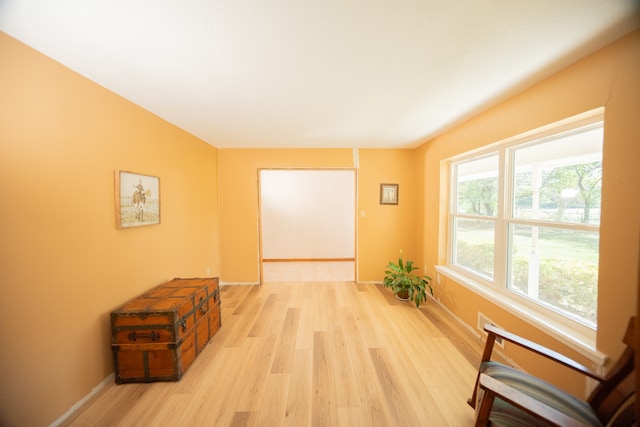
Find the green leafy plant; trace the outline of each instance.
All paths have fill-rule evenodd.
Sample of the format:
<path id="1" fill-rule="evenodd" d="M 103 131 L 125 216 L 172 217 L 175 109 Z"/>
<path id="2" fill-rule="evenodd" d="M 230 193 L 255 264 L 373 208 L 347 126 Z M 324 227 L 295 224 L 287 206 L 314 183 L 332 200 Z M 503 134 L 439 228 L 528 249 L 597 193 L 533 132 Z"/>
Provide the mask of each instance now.
<path id="1" fill-rule="evenodd" d="M 395 294 L 401 297 L 404 295 L 418 307 L 421 303 L 425 301 L 427 297 L 426 291 L 427 287 L 433 296 L 433 290 L 430 284 L 432 278 L 426 275 L 421 276 L 413 272 L 420 268 L 414 266 L 414 262 L 409 260 L 403 262 L 402 256 L 400 256 L 397 263 L 391 262 L 388 263 L 383 282 L 384 286 L 391 289 Z"/>

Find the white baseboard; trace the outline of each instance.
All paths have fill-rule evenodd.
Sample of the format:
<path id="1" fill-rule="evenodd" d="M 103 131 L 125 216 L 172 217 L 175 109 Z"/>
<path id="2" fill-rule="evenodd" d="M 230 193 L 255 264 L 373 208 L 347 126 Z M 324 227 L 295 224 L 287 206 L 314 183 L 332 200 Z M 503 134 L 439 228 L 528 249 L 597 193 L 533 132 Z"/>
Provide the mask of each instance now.
<path id="1" fill-rule="evenodd" d="M 115 373 L 111 373 L 110 375 L 106 377 L 103 381 L 93 388 L 87 395 L 77 402 L 64 414 L 48 426 L 51 427 L 56 427 L 58 426 L 77 411 L 80 407 L 96 394 L 105 386 L 115 380 Z"/>
<path id="2" fill-rule="evenodd" d="M 220 281 L 220 286 L 235 285 L 242 285 L 251 286 L 260 285 L 260 283 L 258 282 L 224 282 Z"/>
<path id="3" fill-rule="evenodd" d="M 440 301 L 440 300 L 428 295 L 428 297 L 434 302 L 461 326 L 470 332 L 474 336 L 479 339 L 481 339 L 481 335 L 480 333 L 457 316 L 444 305 Z"/>
<path id="4" fill-rule="evenodd" d="M 452 312 L 438 300 L 432 297 L 430 297 L 436 304 L 446 312 L 458 323 L 464 328 L 468 330 L 472 335 L 476 337 L 480 340 L 484 342 L 485 338 L 478 330 L 471 326 L 467 324 L 461 319 Z M 513 367 L 524 371 L 524 369 L 519 365 L 511 358 L 506 355 L 503 351 L 494 347 L 493 352 L 505 360 L 509 365 Z"/>

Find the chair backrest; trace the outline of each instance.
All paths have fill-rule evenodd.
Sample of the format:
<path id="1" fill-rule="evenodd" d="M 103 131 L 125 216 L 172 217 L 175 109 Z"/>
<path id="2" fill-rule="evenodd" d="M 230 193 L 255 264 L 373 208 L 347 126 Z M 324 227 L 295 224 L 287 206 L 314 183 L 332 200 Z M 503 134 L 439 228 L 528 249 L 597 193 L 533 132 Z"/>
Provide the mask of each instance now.
<path id="1" fill-rule="evenodd" d="M 606 376 L 606 380 L 598 385 L 587 400 L 597 413 L 604 425 L 614 427 L 635 425 L 635 411 L 636 379 L 634 366 L 635 352 L 638 346 L 637 325 L 637 317 L 631 317 L 623 341 L 627 346 L 622 355 Z"/>

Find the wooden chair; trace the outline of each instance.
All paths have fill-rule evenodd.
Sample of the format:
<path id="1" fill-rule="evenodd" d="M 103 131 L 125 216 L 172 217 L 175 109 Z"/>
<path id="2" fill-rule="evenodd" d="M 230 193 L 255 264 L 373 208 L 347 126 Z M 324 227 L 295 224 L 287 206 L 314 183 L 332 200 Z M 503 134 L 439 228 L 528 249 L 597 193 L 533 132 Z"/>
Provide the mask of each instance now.
<path id="1" fill-rule="evenodd" d="M 634 351 L 637 345 L 636 327 L 636 318 L 632 317 L 623 340 L 627 347 L 620 358 L 604 377 L 597 374 L 580 364 L 558 353 L 496 327 L 487 324 L 484 328 L 488 335 L 473 394 L 467 403 L 476 410 L 476 426 L 559 426 L 563 427 L 576 426 L 635 426 L 635 396 Z M 519 370 L 491 360 L 491 356 L 496 336 L 515 344 L 596 380 L 598 384 L 587 400 L 583 401 L 540 379 Z"/>

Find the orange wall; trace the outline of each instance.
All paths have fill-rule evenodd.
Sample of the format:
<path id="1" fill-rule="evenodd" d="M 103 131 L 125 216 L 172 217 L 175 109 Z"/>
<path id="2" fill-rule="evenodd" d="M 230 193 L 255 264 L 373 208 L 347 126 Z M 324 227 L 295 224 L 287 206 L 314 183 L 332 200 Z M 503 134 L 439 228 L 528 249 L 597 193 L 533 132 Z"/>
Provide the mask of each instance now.
<path id="1" fill-rule="evenodd" d="M 204 276 L 208 266 L 213 276 L 219 273 L 219 234 L 217 228 L 217 150 L 0 32 L 0 198 L 2 202 L 0 260 L 0 333 L 3 349 L 0 353 L 0 426 L 44 426 L 58 419 L 113 371 L 110 344 L 109 312 L 130 298 L 170 278 L 175 277 Z M 114 203 L 114 169 L 121 169 L 160 176 L 162 224 L 131 229 L 116 230 Z"/>
<path id="2" fill-rule="evenodd" d="M 113 371 L 109 342 L 108 313 L 122 302 L 171 277 L 204 276 L 207 268 L 224 282 L 259 282 L 258 168 L 354 168 L 353 151 L 341 149 L 311 150 L 218 150 L 80 76 L 0 32 L 0 192 L 3 210 L 0 226 L 0 281 L 3 293 L 0 302 L 0 335 L 7 351 L 0 352 L 0 426 L 40 426 L 55 421 Z M 381 280 L 386 262 L 396 258 L 399 250 L 433 274 L 433 266 L 443 262 L 441 220 L 446 203 L 441 190 L 440 160 L 598 106 L 606 105 L 606 115 L 600 281 L 601 285 L 598 347 L 615 357 L 626 319 L 635 309 L 638 263 L 640 207 L 640 150 L 638 116 L 640 109 L 640 35 L 639 31 L 414 150 L 359 150 L 357 219 L 358 279 L 364 282 Z M 123 230 L 115 229 L 113 174 L 116 168 L 161 176 L 162 225 Z M 500 323 L 564 351 L 560 344 L 450 280 L 435 288 L 443 304 L 472 326 L 479 309 Z M 380 206 L 378 201 L 381 182 L 400 183 L 399 206 Z M 518 361 L 543 374 L 546 366 Z"/>
<path id="3" fill-rule="evenodd" d="M 259 216 L 258 187 L 258 170 L 262 168 L 354 168 L 353 151 L 348 149 L 219 149 L 221 254 L 221 281 L 228 283 L 256 283 L 260 282 L 258 220 Z M 413 197 L 415 186 L 414 159 L 413 150 L 359 150 L 359 167 L 357 173 L 357 240 L 358 280 L 363 281 L 381 281 L 386 263 L 397 256 L 401 248 L 409 255 L 415 252 L 416 235 L 412 227 L 415 223 L 415 203 Z M 379 183 L 400 183 L 399 206 L 379 205 Z M 359 216 L 364 209 L 365 217 Z"/>
<path id="4" fill-rule="evenodd" d="M 597 348 L 615 359 L 622 350 L 621 339 L 629 318 L 636 311 L 640 228 L 640 68 L 640 30 L 630 35 L 582 60 L 525 91 L 443 134 L 419 148 L 417 154 L 422 164 L 418 169 L 425 183 L 421 204 L 424 209 L 423 254 L 425 263 L 431 266 L 445 263 L 444 241 L 446 228 L 446 173 L 441 174 L 441 160 L 601 106 L 605 106 L 605 126 L 603 164 L 602 215 L 601 224 Z M 453 313 L 475 329 L 478 311 L 482 311 L 499 324 L 565 352 L 572 352 L 532 327 L 451 280 L 444 279 L 437 289 L 438 297 Z M 518 357 L 512 353 L 516 360 L 528 369 L 579 393 L 584 392 L 584 384 L 576 378 L 550 369 L 547 365 Z"/>
<path id="5" fill-rule="evenodd" d="M 417 175 L 415 169 L 415 150 L 360 150 L 358 229 L 359 243 L 358 261 L 359 265 L 359 281 L 364 282 L 380 282 L 384 276 L 385 267 L 389 261 L 397 261 L 401 250 L 404 259 L 417 261 L 419 234 L 415 226 L 417 215 Z M 399 183 L 398 205 L 379 205 L 379 189 L 380 183 Z M 365 217 L 360 216 L 361 210 L 365 210 Z M 423 267 L 418 261 L 415 266 Z"/>

